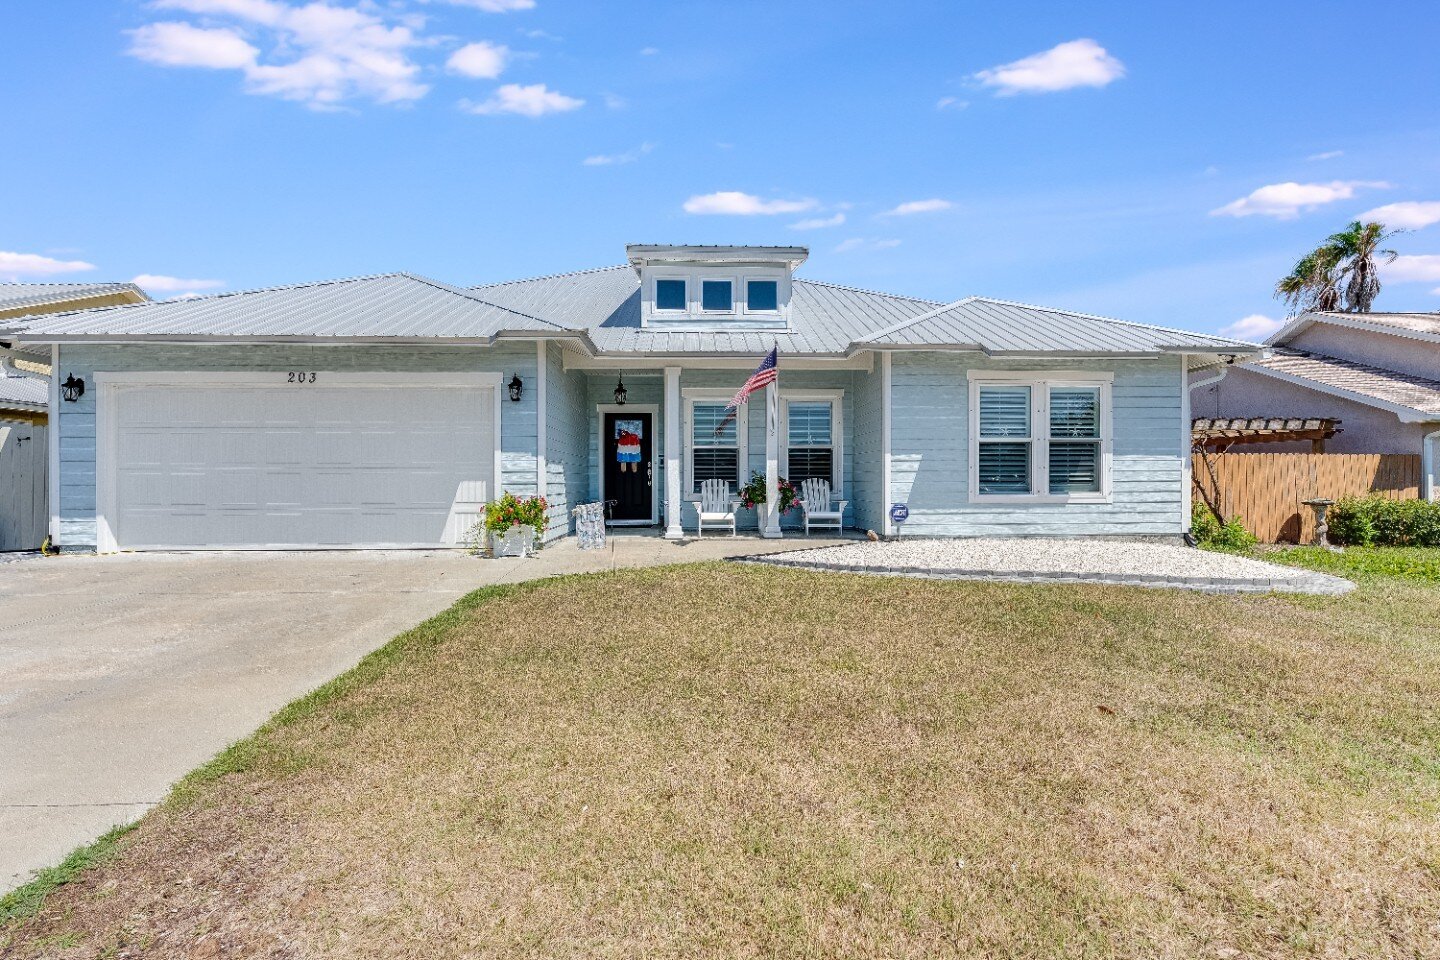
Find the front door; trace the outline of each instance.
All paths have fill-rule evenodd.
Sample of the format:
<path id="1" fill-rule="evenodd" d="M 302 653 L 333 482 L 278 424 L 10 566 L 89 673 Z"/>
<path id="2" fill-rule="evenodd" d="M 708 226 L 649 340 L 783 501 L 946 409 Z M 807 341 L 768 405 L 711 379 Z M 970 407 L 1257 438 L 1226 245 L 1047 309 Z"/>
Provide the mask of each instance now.
<path id="1" fill-rule="evenodd" d="M 649 523 L 654 522 L 652 482 L 653 417 L 651 413 L 607 412 L 604 416 L 603 452 L 604 498 L 611 502 L 610 517 L 614 522 Z"/>

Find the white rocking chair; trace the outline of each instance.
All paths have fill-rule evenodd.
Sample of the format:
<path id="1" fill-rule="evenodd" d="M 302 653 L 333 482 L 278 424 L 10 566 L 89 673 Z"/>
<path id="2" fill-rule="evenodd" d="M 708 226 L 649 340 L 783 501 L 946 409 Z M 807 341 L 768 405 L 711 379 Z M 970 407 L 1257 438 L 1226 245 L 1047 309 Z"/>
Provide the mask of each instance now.
<path id="1" fill-rule="evenodd" d="M 721 479 L 710 479 L 702 482 L 699 502 L 696 504 L 697 518 L 697 539 L 702 537 L 706 525 L 728 527 L 732 537 L 737 536 L 736 517 L 741 501 L 730 494 L 728 483 Z"/>
<path id="2" fill-rule="evenodd" d="M 833 527 L 837 532 L 843 529 L 843 515 L 848 501 L 844 500 L 832 501 L 830 484 L 823 479 L 811 478 L 801 482 L 801 497 L 799 501 L 804 517 L 805 533 L 809 537 L 812 525 L 816 526 Z"/>

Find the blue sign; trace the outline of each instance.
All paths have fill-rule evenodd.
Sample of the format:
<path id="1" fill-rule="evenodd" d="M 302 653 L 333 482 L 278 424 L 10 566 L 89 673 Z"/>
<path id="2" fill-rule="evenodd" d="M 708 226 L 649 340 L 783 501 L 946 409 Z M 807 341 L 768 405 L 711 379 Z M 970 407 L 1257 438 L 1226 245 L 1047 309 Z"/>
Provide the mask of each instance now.
<path id="1" fill-rule="evenodd" d="M 902 503 L 895 503 L 890 507 L 889 514 L 891 521 L 897 524 L 902 523 L 908 520 L 909 513 L 909 509 L 907 505 Z"/>

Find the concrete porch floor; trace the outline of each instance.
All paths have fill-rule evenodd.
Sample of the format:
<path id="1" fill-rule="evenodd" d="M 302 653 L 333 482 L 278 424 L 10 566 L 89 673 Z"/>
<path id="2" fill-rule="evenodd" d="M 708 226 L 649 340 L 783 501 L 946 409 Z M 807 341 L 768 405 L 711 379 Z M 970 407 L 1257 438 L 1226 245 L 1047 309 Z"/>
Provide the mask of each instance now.
<path id="1" fill-rule="evenodd" d="M 614 531 L 602 551 L 581 551 L 571 537 L 530 558 L 479 559 L 454 551 L 157 553 L 29 558 L 0 565 L 0 814 L 0 893 L 9 890 L 113 826 L 133 820 L 160 800 L 173 782 L 264 722 L 277 709 L 347 669 L 394 636 L 482 586 L 560 575 L 699 561 L 833 544 L 837 538 L 707 536 L 702 540 L 667 541 L 651 529 Z"/>

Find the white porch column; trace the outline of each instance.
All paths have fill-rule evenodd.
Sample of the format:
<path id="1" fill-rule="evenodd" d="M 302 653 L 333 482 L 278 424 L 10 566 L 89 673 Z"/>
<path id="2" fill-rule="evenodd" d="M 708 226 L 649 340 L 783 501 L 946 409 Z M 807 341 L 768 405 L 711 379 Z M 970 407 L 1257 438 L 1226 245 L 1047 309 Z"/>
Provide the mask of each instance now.
<path id="1" fill-rule="evenodd" d="M 680 381 L 681 367 L 664 367 L 664 456 L 666 539 L 682 539 L 684 535 L 681 519 L 683 458 L 682 452 L 681 402 Z"/>
<path id="2" fill-rule="evenodd" d="M 768 507 L 765 526 L 761 533 L 764 538 L 774 539 L 783 537 L 780 525 L 778 482 L 779 439 L 778 434 L 778 392 L 776 383 L 772 382 L 765 387 L 766 415 L 766 500 Z"/>
<path id="3" fill-rule="evenodd" d="M 60 406 L 60 344 L 51 344 L 51 357 L 47 409 L 46 437 L 47 441 L 47 488 L 48 532 L 51 548 L 60 546 L 60 431 L 61 427 Z"/>

